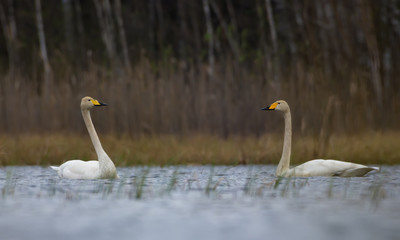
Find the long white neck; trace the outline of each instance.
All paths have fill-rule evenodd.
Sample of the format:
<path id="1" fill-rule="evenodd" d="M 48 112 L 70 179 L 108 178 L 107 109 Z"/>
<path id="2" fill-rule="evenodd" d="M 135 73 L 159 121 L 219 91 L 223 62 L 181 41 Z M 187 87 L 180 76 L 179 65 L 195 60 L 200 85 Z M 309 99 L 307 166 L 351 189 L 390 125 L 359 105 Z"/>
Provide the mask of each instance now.
<path id="1" fill-rule="evenodd" d="M 288 111 L 284 111 L 284 120 L 285 124 L 284 137 L 283 150 L 281 158 L 276 171 L 276 175 L 278 176 L 282 176 L 285 172 L 289 170 L 290 163 L 291 147 L 292 130 L 291 117 L 290 109 L 288 107 Z"/>
<path id="2" fill-rule="evenodd" d="M 93 145 L 98 156 L 103 154 L 104 153 L 105 153 L 104 149 L 103 149 L 100 141 L 96 132 L 93 124 L 91 118 L 90 111 L 88 110 L 82 110 L 82 115 L 86 126 L 90 137 Z"/>
<path id="3" fill-rule="evenodd" d="M 102 147 L 101 143 L 96 132 L 90 116 L 90 111 L 85 109 L 82 109 L 82 115 L 86 126 L 93 145 L 97 154 L 99 163 L 100 176 L 108 176 L 112 171 L 111 175 L 112 175 L 114 171 L 116 175 L 115 165 L 106 153 Z"/>

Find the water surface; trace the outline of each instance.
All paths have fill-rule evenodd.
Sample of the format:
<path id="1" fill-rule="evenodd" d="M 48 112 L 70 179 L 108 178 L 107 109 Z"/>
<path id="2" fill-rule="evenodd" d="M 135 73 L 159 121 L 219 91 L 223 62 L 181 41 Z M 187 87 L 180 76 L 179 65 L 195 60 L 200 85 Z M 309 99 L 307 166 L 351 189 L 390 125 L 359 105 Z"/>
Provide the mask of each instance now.
<path id="1" fill-rule="evenodd" d="M 384 239 L 398 239 L 400 232 L 400 166 L 383 166 L 381 172 L 360 178 L 321 177 L 280 179 L 274 177 L 275 166 L 258 165 L 256 166 L 187 166 L 118 168 L 120 179 L 114 180 L 76 180 L 60 179 L 50 168 L 34 167 L 12 167 L 0 168 L 0 239 L 133 239 L 207 239 Z"/>

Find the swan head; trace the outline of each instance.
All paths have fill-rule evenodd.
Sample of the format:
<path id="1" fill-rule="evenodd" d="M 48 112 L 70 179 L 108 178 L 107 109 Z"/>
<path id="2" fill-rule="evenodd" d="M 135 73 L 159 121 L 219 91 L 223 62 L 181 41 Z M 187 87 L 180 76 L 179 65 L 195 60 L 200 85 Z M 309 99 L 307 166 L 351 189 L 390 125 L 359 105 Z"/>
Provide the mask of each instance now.
<path id="1" fill-rule="evenodd" d="M 262 110 L 275 110 L 283 112 L 285 112 L 289 111 L 289 106 L 287 102 L 283 100 L 279 100 L 277 101 L 276 101 L 270 105 L 266 107 L 261 109 Z"/>
<path id="2" fill-rule="evenodd" d="M 81 101 L 81 109 L 84 110 L 89 110 L 93 108 L 93 107 L 100 106 L 107 106 L 107 104 L 99 102 L 99 101 L 91 97 L 87 96 L 85 97 L 83 97 Z"/>

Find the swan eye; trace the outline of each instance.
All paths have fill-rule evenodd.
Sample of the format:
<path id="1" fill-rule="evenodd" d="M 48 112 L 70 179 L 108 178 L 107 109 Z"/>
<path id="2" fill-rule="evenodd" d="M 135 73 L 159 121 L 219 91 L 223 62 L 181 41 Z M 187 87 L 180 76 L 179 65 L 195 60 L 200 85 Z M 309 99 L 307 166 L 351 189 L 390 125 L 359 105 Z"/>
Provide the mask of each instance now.
<path id="1" fill-rule="evenodd" d="M 91 101 L 91 99 L 88 99 L 88 101 Z"/>

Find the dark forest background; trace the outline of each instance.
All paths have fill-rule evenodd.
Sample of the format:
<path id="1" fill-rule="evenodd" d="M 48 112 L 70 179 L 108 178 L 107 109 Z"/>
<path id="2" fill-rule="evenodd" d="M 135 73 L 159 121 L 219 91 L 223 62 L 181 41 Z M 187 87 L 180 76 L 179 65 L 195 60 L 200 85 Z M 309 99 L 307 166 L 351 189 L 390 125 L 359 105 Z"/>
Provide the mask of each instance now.
<path id="1" fill-rule="evenodd" d="M 107 103 L 109 107 L 93 111 L 95 126 L 103 132 L 127 136 L 206 133 L 226 137 L 231 135 L 256 136 L 275 129 L 281 133 L 282 119 L 257 110 L 278 99 L 286 99 L 291 107 L 295 131 L 310 135 L 337 133 L 352 134 L 368 130 L 399 130 L 400 124 L 400 1 L 394 0 L 323 0 L 292 1 L 286 0 L 260 0 L 244 1 L 222 0 L 148 0 L 144 1 L 100 0 L 83 1 L 75 0 L 0 0 L 1 35 L 0 40 L 0 132 L 9 134 L 64 132 L 86 133 L 79 109 L 80 99 L 87 94 Z"/>

